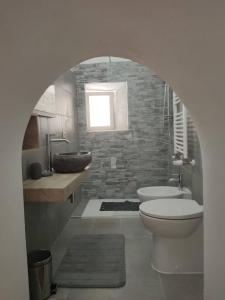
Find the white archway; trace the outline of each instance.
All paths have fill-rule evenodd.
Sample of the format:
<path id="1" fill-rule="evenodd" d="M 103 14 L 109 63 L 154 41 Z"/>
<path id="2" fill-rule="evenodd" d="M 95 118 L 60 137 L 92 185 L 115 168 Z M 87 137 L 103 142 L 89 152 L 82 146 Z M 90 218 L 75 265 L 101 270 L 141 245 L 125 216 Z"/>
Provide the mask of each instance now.
<path id="1" fill-rule="evenodd" d="M 90 1 L 72 0 L 65 2 L 59 0 L 42 2 L 23 0 L 19 1 L 2 1 L 0 36 L 1 40 L 0 59 L 1 98 L 0 119 L 0 162 L 2 170 L 0 184 L 0 263 L 1 267 L 0 278 L 0 289 L 3 299 L 28 299 L 24 227 L 21 167 L 21 150 L 22 140 L 27 121 L 36 101 L 48 85 L 60 74 L 70 67 L 90 57 L 101 56 L 106 53 L 115 56 L 127 57 L 151 68 L 170 83 L 184 101 L 192 115 L 197 125 L 202 147 L 204 182 L 205 225 L 205 300 L 217 299 L 222 300 L 225 294 L 224 282 L 225 272 L 225 236 L 221 233 L 225 227 L 224 213 L 225 209 L 224 193 L 225 171 L 225 141 L 223 137 L 225 125 L 224 77 L 225 63 L 224 59 L 225 47 L 225 3 L 218 1 L 181 1 L 173 0 L 166 2 L 162 0 L 123 1 L 119 3 L 101 0 Z"/>

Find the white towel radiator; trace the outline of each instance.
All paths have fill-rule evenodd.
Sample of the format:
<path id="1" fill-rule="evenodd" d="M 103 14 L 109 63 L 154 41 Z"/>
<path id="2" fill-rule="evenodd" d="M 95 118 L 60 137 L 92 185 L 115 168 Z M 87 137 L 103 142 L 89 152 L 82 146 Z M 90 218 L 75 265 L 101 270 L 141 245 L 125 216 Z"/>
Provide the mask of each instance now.
<path id="1" fill-rule="evenodd" d="M 183 159 L 187 159 L 188 158 L 187 135 L 187 112 L 186 108 L 177 95 L 173 92 L 173 115 L 174 135 L 174 153 L 182 155 Z"/>

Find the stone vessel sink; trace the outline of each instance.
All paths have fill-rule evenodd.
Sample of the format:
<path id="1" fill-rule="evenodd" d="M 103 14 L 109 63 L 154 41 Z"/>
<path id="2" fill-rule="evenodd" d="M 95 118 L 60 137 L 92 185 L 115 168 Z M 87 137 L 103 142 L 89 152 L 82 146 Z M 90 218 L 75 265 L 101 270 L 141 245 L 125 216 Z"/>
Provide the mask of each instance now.
<path id="1" fill-rule="evenodd" d="M 90 164 L 92 160 L 92 157 L 91 152 L 67 152 L 69 153 L 65 153 L 55 154 L 53 157 L 53 167 L 56 173 L 76 173 L 80 172 L 84 170 L 86 166 Z"/>

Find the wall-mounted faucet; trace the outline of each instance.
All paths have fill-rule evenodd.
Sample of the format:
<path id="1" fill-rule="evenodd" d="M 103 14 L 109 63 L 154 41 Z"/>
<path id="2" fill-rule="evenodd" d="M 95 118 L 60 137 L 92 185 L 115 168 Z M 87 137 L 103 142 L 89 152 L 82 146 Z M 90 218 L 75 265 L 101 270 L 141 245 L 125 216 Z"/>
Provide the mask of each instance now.
<path id="1" fill-rule="evenodd" d="M 62 142 L 69 143 L 71 142 L 67 139 L 63 138 L 54 138 L 54 135 L 50 134 L 47 134 L 46 137 L 46 145 L 47 151 L 48 167 L 47 171 L 42 175 L 47 176 L 51 176 L 53 174 L 52 171 L 52 143 L 57 143 Z"/>
<path id="2" fill-rule="evenodd" d="M 179 190 L 183 190 L 183 174 L 181 170 L 181 167 L 179 167 L 178 180 L 178 188 Z"/>
<path id="3" fill-rule="evenodd" d="M 171 175 L 175 177 L 173 177 L 168 180 L 169 182 L 173 182 L 178 184 L 178 188 L 179 190 L 183 190 L 183 173 L 181 167 L 182 166 L 179 166 L 179 170 L 178 174 L 173 174 Z"/>
<path id="4" fill-rule="evenodd" d="M 196 163 L 194 159 L 184 158 L 182 154 L 181 153 L 177 153 L 172 156 L 173 161 L 173 165 L 178 166 L 184 165 L 188 165 L 195 166 Z"/>

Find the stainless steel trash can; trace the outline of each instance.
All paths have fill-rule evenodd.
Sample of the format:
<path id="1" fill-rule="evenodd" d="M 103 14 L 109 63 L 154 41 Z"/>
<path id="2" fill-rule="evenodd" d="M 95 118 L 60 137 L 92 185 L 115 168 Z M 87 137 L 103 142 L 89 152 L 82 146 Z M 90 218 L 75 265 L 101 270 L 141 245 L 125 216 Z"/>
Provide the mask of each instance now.
<path id="1" fill-rule="evenodd" d="M 43 300 L 48 298 L 52 293 L 51 289 L 52 287 L 52 257 L 50 251 L 46 250 L 33 250 L 35 251 L 31 251 L 28 255 L 28 262 L 29 280 L 30 296 L 30 300 Z"/>

